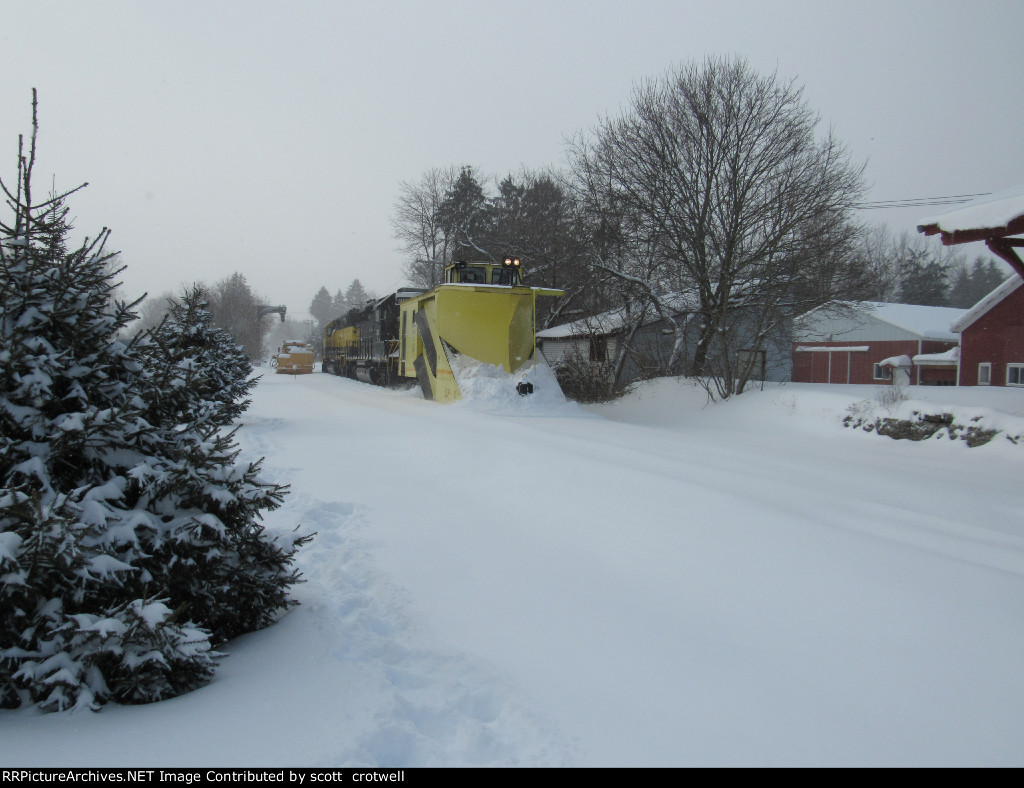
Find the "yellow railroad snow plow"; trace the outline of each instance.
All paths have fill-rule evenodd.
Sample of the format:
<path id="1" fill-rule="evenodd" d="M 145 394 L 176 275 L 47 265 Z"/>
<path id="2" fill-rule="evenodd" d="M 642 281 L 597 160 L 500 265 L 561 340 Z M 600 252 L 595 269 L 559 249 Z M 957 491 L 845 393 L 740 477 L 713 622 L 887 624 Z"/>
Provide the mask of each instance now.
<path id="1" fill-rule="evenodd" d="M 444 283 L 401 303 L 399 369 L 400 377 L 418 381 L 425 398 L 449 403 L 461 399 L 458 374 L 474 362 L 501 367 L 506 373 L 513 373 L 534 359 L 537 297 L 562 296 L 564 291 L 523 286 L 518 258 L 507 258 L 501 263 L 454 263 L 445 269 Z"/>
<path id="2" fill-rule="evenodd" d="M 313 372 L 314 364 L 314 351 L 311 345 L 305 342 L 297 340 L 286 340 L 282 345 L 279 351 L 271 358 L 271 366 L 276 368 L 276 374 L 309 374 Z"/>

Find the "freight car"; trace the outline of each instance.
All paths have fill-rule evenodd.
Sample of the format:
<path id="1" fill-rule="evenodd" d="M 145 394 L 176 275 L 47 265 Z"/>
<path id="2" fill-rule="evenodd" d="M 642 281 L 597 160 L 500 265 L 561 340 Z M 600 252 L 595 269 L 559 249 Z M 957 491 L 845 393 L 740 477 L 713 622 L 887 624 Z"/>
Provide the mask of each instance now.
<path id="1" fill-rule="evenodd" d="M 384 385 L 416 381 L 426 399 L 449 402 L 461 399 L 458 374 L 472 364 L 489 364 L 513 373 L 534 359 L 536 324 L 536 298 L 563 296 L 563 291 L 524 286 L 520 261 L 510 256 L 500 263 L 460 261 L 445 267 L 443 283 L 427 291 L 406 288 L 327 324 L 324 339 L 324 371 Z"/>

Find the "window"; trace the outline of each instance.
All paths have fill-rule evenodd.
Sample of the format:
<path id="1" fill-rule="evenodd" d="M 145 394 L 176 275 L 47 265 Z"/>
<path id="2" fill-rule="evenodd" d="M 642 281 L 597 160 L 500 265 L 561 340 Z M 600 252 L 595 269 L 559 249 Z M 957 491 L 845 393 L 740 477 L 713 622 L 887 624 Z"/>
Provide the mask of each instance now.
<path id="1" fill-rule="evenodd" d="M 602 364 L 606 362 L 607 358 L 607 337 L 591 335 L 589 339 L 589 362 Z"/>
<path id="2" fill-rule="evenodd" d="M 875 380 L 892 380 L 892 366 L 884 366 L 875 362 L 873 376 Z"/>
<path id="3" fill-rule="evenodd" d="M 491 283 L 503 285 L 516 286 L 520 284 L 519 279 L 519 269 L 513 269 L 495 266 L 492 270 L 491 275 Z"/>
<path id="4" fill-rule="evenodd" d="M 979 363 L 978 368 L 977 385 L 991 385 L 991 363 Z"/>
<path id="5" fill-rule="evenodd" d="M 481 284 L 487 283 L 487 272 L 486 268 L 478 266 L 467 267 L 461 270 L 460 279 L 460 283 Z"/>
<path id="6" fill-rule="evenodd" d="M 1007 386 L 1024 386 L 1024 364 L 1007 364 Z"/>

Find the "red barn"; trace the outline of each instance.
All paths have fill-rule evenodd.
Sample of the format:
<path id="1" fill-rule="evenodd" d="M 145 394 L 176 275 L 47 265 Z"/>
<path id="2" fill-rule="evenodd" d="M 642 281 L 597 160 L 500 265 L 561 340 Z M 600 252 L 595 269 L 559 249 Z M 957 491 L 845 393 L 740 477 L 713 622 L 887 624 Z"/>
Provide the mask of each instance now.
<path id="1" fill-rule="evenodd" d="M 956 385 L 956 360 L 952 352 L 958 347 L 960 337 L 949 327 L 966 313 L 964 309 L 870 302 L 851 302 L 821 307 L 798 317 L 794 325 L 792 381 L 797 382 L 874 384 L 887 384 L 893 381 L 919 385 Z"/>
<path id="2" fill-rule="evenodd" d="M 952 329 L 961 333 L 959 373 L 959 385 L 1024 386 L 1024 279 L 1013 276 L 980 301 L 953 324 Z"/>

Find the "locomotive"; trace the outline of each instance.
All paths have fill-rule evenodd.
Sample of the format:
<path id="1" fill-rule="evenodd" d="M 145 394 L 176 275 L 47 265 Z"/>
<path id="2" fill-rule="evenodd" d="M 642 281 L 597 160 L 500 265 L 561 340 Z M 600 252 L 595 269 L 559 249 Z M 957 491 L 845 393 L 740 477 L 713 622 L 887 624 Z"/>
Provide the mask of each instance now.
<path id="1" fill-rule="evenodd" d="M 396 292 L 361 307 L 352 309 L 345 315 L 329 322 L 324 328 L 322 368 L 325 372 L 383 386 L 398 384 L 399 305 L 409 298 L 423 293 L 424 289 L 402 288 Z"/>
<path id="2" fill-rule="evenodd" d="M 442 283 L 431 289 L 404 288 L 326 324 L 324 332 L 323 371 L 380 385 L 417 382 L 426 399 L 452 403 L 462 397 L 458 382 L 459 372 L 474 364 L 490 364 L 513 374 L 534 358 L 536 325 L 536 298 L 562 296 L 564 291 L 524 286 L 520 259 L 509 256 L 499 263 L 459 261 L 446 266 Z"/>

